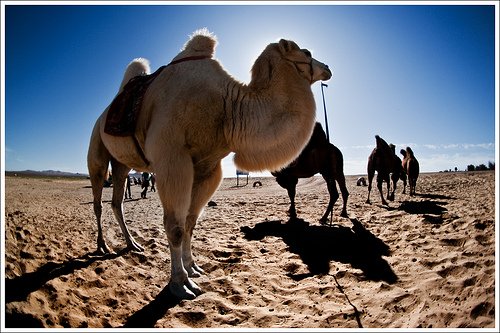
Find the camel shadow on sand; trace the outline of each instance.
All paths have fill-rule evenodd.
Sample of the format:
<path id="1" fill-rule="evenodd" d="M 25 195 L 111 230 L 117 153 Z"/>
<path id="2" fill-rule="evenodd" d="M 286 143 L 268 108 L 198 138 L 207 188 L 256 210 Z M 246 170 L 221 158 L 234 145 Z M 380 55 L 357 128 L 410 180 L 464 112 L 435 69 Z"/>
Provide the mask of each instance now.
<path id="1" fill-rule="evenodd" d="M 129 250 L 125 249 L 117 253 L 107 254 L 101 254 L 96 252 L 88 253 L 82 256 L 70 259 L 61 263 L 49 262 L 42 266 L 34 272 L 25 274 L 13 279 L 5 279 L 5 303 L 25 301 L 30 293 L 40 289 L 49 281 L 55 278 L 72 273 L 78 270 L 86 268 L 96 261 L 101 261 L 115 259 L 129 252 Z M 161 318 L 169 309 L 177 305 L 181 300 L 171 294 L 168 284 L 156 297 L 155 299 L 143 308 L 130 316 L 123 327 L 130 327 L 134 328 L 145 327 L 153 327 L 157 320 Z M 44 324 L 30 315 L 16 313 L 12 314 L 7 314 L 5 318 L 6 327 L 15 328 L 44 328 Z"/>
<path id="2" fill-rule="evenodd" d="M 435 202 L 437 201 L 423 200 L 425 201 L 403 201 L 398 209 L 410 214 L 427 214 L 440 215 L 446 212 L 448 210 L 443 206 L 449 203 L 442 201 Z"/>
<path id="3" fill-rule="evenodd" d="M 307 277 L 322 274 L 328 274 L 330 269 L 330 260 L 349 264 L 354 268 L 361 269 L 367 279 L 375 281 L 385 281 L 392 284 L 398 279 L 387 262 L 381 257 L 390 255 L 390 249 L 385 243 L 366 230 L 358 220 L 352 218 L 353 228 L 335 225 L 331 226 L 309 226 L 309 223 L 299 219 L 293 219 L 285 223 L 278 221 L 268 221 L 257 224 L 254 228 L 242 227 L 241 231 L 245 234 L 245 238 L 249 240 L 260 240 L 267 236 L 281 237 L 288 246 L 288 251 L 298 254 L 309 269 L 310 273 L 306 274 L 294 275 L 289 273 L 288 276 L 295 280 L 300 280 Z"/>
<path id="4" fill-rule="evenodd" d="M 58 277 L 72 273 L 80 269 L 83 269 L 98 261 L 114 259 L 128 252 L 126 249 L 116 254 L 107 254 L 103 255 L 96 252 L 88 253 L 79 257 L 70 259 L 61 263 L 51 262 L 46 263 L 35 271 L 30 273 L 26 273 L 21 276 L 11 279 L 5 278 L 5 303 L 25 301 L 30 293 L 40 289 L 49 281 Z M 34 318 L 28 315 L 16 314 L 11 315 L 5 315 L 6 327 L 30 328 L 43 327 L 43 324 Z"/>
<path id="5" fill-rule="evenodd" d="M 171 293 L 169 284 L 155 297 L 155 299 L 129 317 L 125 323 L 122 327 L 125 328 L 153 328 L 156 322 L 160 319 L 166 314 L 169 309 L 174 307 L 179 304 L 182 300 Z"/>

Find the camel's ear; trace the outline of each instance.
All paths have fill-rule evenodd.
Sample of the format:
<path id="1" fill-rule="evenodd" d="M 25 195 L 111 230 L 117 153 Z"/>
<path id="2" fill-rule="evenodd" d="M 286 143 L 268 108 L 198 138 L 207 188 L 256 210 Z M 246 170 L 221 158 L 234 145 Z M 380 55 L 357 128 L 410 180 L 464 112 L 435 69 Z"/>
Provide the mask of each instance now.
<path id="1" fill-rule="evenodd" d="M 285 54 L 291 51 L 291 47 L 290 42 L 284 39 L 281 39 L 279 42 L 280 53 Z"/>

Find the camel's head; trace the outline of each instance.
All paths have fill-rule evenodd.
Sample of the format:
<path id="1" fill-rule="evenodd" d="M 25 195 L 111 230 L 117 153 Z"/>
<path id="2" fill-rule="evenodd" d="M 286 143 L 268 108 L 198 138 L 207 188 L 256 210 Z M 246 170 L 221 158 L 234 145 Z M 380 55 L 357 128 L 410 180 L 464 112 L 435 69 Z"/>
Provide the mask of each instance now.
<path id="1" fill-rule="evenodd" d="M 408 155 L 410 158 L 414 158 L 414 154 L 411 148 L 409 147 L 407 147 L 406 150 L 407 157 Z"/>
<path id="2" fill-rule="evenodd" d="M 332 74 L 327 65 L 323 64 L 312 57 L 311 52 L 305 49 L 301 49 L 295 42 L 282 39 L 277 43 L 268 44 L 268 46 L 257 59 L 252 68 L 252 79 L 250 85 L 258 87 L 262 87 L 268 85 L 275 73 L 276 66 L 288 66 L 290 70 L 298 74 L 312 84 L 313 83 L 320 80 L 329 80 Z"/>
<path id="3" fill-rule="evenodd" d="M 306 49 L 300 49 L 296 43 L 292 41 L 281 39 L 279 42 L 279 48 L 282 59 L 286 60 L 295 66 L 300 75 L 311 82 L 311 84 L 317 81 L 321 80 L 325 81 L 331 79 L 332 74 L 328 66 L 314 59 L 310 51 Z"/>

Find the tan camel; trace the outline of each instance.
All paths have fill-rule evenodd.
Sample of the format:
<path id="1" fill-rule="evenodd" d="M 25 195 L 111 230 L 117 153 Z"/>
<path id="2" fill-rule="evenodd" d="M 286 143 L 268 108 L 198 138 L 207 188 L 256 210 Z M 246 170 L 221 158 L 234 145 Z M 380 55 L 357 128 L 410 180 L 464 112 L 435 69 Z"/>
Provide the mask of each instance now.
<path id="1" fill-rule="evenodd" d="M 406 150 L 401 149 L 400 153 L 405 157 L 403 158 L 402 165 L 404 172 L 408 177 L 408 181 L 410 189 L 409 195 L 412 196 L 416 194 L 415 192 L 416 182 L 418 178 L 419 174 L 419 163 L 417 159 L 416 159 L 412 150 L 410 147 L 407 147 Z M 406 176 L 404 183 L 406 187 Z M 404 189 L 403 192 L 404 194 Z"/>
<path id="2" fill-rule="evenodd" d="M 370 195 L 373 178 L 376 170 L 378 172 L 377 181 L 377 187 L 380 193 L 382 202 L 384 205 L 388 205 L 383 196 L 382 185 L 383 181 L 387 181 L 387 199 L 393 201 L 397 182 L 403 173 L 401 159 L 395 155 L 395 146 L 392 144 L 388 145 L 385 140 L 376 135 L 376 146 L 369 157 L 367 171 L 368 169 L 368 197 L 366 202 L 370 204 Z M 390 177 L 393 181 L 393 186 L 392 193 L 390 190 Z"/>
<path id="3" fill-rule="evenodd" d="M 128 250 L 143 250 L 131 236 L 124 222 L 122 211 L 123 196 L 126 176 L 131 169 L 155 173 L 158 193 L 164 209 L 164 223 L 171 253 L 171 292 L 178 297 L 192 299 L 201 293 L 201 289 L 189 278 L 199 276 L 204 271 L 195 264 L 191 251 L 191 238 L 196 221 L 202 210 L 219 185 L 222 178 L 221 160 L 231 152 L 235 152 L 234 163 L 238 169 L 248 171 L 275 170 L 293 161 L 309 140 L 315 121 L 315 103 L 311 88 L 312 82 L 331 79 L 329 67 L 312 58 L 310 52 L 300 48 L 293 41 L 283 40 L 268 45 L 255 62 L 251 71 L 251 81 L 248 85 L 238 82 L 227 73 L 219 62 L 212 58 L 217 40 L 204 29 L 195 33 L 169 66 L 163 69 L 146 91 L 133 136 L 112 136 L 103 132 L 109 106 L 96 122 L 90 142 L 88 164 L 94 198 L 94 209 L 98 226 L 98 251 L 109 252 L 104 240 L 101 227 L 101 203 L 102 185 L 110 160 L 113 173 L 113 194 L 111 206 L 125 237 Z M 136 60 L 129 65 L 124 78 L 125 83 L 134 75 L 150 72 L 144 60 Z"/>
<path id="4" fill-rule="evenodd" d="M 403 156 L 402 164 L 403 172 L 401 178 L 403 181 L 403 189 L 402 194 L 406 194 L 407 177 L 406 178 L 407 173 L 406 164 L 408 160 L 406 152 L 406 150 L 402 149 L 400 151 L 401 156 L 402 154 Z"/>

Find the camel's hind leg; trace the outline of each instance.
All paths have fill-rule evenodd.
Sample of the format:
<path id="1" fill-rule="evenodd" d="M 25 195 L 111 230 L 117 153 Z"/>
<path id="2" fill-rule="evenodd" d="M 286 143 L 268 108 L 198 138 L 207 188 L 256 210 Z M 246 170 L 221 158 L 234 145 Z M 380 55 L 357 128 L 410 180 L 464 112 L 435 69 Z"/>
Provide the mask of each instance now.
<path id="1" fill-rule="evenodd" d="M 113 193 L 111 206 L 115 216 L 118 222 L 126 240 L 127 246 L 127 250 L 143 251 L 143 247 L 138 244 L 134 239 L 130 233 L 125 223 L 123 215 L 123 208 L 122 206 L 124 194 L 126 177 L 131 169 L 125 165 L 112 158 L 111 163 L 113 174 Z"/>
<path id="2" fill-rule="evenodd" d="M 339 194 L 336 185 L 335 179 L 333 175 L 329 174 L 323 174 L 323 178 L 325 179 L 330 197 L 329 203 L 326 211 L 320 220 L 320 222 L 324 223 L 328 220 L 328 216 L 331 212 L 335 203 L 339 197 Z"/>
<path id="3" fill-rule="evenodd" d="M 333 147 L 333 151 L 330 156 L 332 164 L 336 166 L 334 171 L 335 179 L 338 182 L 340 190 L 342 194 L 343 202 L 343 206 L 342 211 L 340 215 L 342 217 L 348 217 L 346 207 L 349 194 L 347 190 L 346 185 L 345 176 L 343 170 L 343 156 L 340 150 L 336 146 L 330 145 Z"/>
<path id="4" fill-rule="evenodd" d="M 222 177 L 222 169 L 220 163 L 219 163 L 208 177 L 203 177 L 205 180 L 199 181 L 196 176 L 195 178 L 192 191 L 191 206 L 186 221 L 186 233 L 182 243 L 182 258 L 184 267 L 188 273 L 188 277 L 198 277 L 205 272 L 194 262 L 192 254 L 192 248 L 191 243 L 193 232 L 196 222 L 204 207 L 220 184 Z"/>
<path id="5" fill-rule="evenodd" d="M 108 174 L 108 170 L 109 162 L 112 157 L 102 142 L 99 132 L 98 126 L 96 125 L 92 134 L 88 152 L 87 161 L 93 196 L 93 205 L 98 227 L 97 248 L 97 253 L 110 253 L 103 236 L 101 221 L 102 207 L 102 192 L 105 178 Z"/>
<path id="6" fill-rule="evenodd" d="M 336 179 L 339 185 L 340 190 L 342 194 L 343 202 L 343 207 L 342 211 L 340 215 L 342 217 L 348 217 L 346 208 L 349 194 L 346 185 L 345 177 L 343 173 L 337 173 L 337 175 Z"/>

